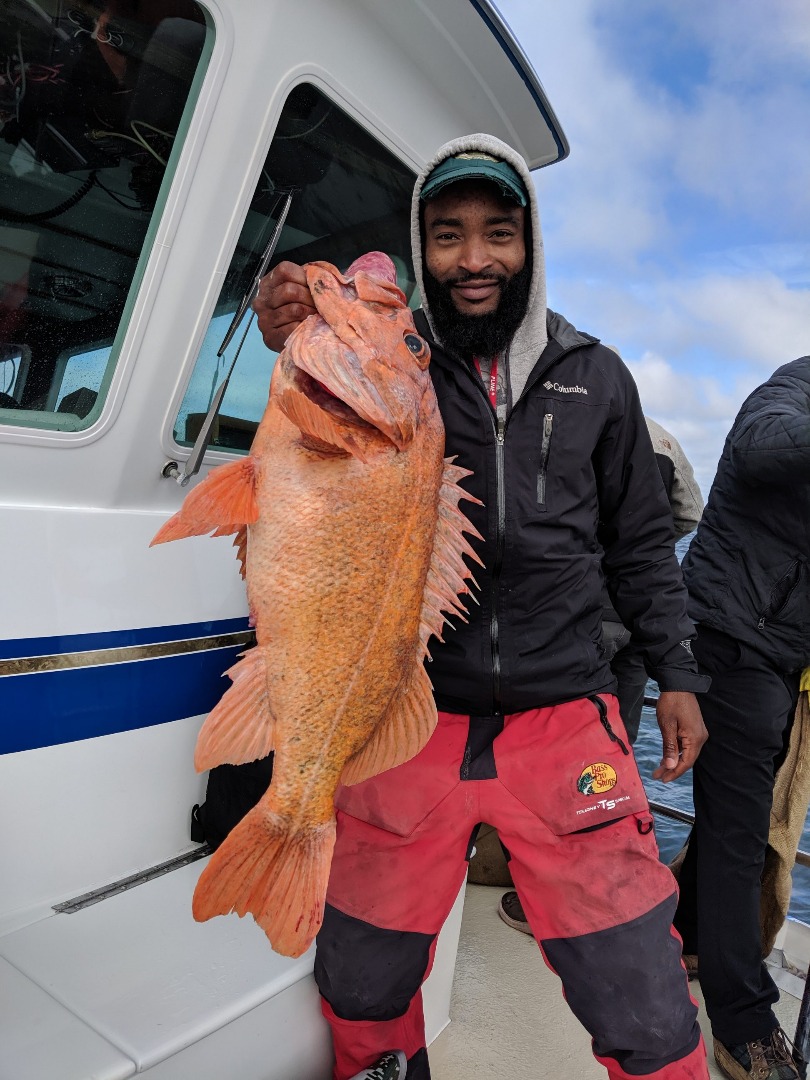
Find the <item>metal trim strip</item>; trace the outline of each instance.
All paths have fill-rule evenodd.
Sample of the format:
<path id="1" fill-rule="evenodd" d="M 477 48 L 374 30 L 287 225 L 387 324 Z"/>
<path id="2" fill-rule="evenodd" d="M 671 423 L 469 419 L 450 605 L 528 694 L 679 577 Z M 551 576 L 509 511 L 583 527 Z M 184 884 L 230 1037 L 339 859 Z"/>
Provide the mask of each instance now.
<path id="1" fill-rule="evenodd" d="M 135 662 L 189 653 L 242 646 L 247 647 L 255 645 L 255 631 L 249 630 L 240 632 L 213 636 L 115 648 L 68 653 L 64 653 L 0 660 L 0 677 L 37 674 L 45 672 Z"/>

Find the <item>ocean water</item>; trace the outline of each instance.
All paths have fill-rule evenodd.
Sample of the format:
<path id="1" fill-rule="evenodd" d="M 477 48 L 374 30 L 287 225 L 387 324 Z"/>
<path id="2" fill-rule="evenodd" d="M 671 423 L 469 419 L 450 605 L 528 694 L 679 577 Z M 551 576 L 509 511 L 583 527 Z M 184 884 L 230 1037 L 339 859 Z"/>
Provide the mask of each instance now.
<path id="1" fill-rule="evenodd" d="M 644 707 L 639 736 L 634 748 L 638 765 L 649 800 L 692 813 L 693 809 L 691 772 L 670 783 L 664 784 L 651 778 L 652 771 L 660 764 L 662 749 L 661 737 L 653 709 Z M 656 813 L 655 829 L 662 860 L 668 863 L 676 855 L 687 839 L 690 827 Z M 789 915 L 810 925 L 810 869 L 796 864 L 793 874 L 793 885 Z M 801 851 L 810 852 L 810 828 L 807 821 L 800 845 Z M 654 696 L 655 684 L 650 684 L 650 696 Z"/>
<path id="2" fill-rule="evenodd" d="M 651 774 L 660 763 L 662 751 L 662 742 L 654 709 L 644 706 L 638 740 L 633 748 L 649 800 L 693 813 L 691 772 L 668 784 L 653 780 Z M 688 838 L 689 826 L 657 814 L 656 819 L 656 832 L 662 860 L 669 863 Z M 793 874 L 793 885 L 789 915 L 810 925 L 810 868 L 796 865 Z M 809 815 L 800 844 L 800 850 L 810 853 L 810 819 Z M 691 539 L 691 534 L 677 543 L 676 550 L 680 560 L 685 554 Z M 650 681 L 647 696 L 657 696 L 657 686 Z"/>

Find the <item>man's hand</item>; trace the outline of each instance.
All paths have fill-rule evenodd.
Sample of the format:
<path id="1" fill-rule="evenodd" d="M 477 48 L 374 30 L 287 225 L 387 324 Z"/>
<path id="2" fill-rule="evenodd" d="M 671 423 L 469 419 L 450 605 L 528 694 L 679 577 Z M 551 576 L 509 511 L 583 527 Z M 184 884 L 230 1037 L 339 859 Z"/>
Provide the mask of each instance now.
<path id="1" fill-rule="evenodd" d="M 258 317 L 257 322 L 265 344 L 272 350 L 280 352 L 291 332 L 305 319 L 316 312 L 303 267 L 285 260 L 275 266 L 272 271 L 261 280 L 258 292 L 252 306 Z"/>
<path id="2" fill-rule="evenodd" d="M 663 755 L 661 764 L 652 774 L 654 779 L 669 783 L 691 768 L 708 736 L 695 695 L 690 692 L 661 692 L 657 705 L 657 718 L 663 741 Z"/>

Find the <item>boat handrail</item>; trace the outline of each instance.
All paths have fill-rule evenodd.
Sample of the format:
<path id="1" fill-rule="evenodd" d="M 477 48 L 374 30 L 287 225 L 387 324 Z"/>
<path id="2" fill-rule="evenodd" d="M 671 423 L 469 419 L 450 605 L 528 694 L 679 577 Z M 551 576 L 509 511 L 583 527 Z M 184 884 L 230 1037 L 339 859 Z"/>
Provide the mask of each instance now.
<path id="1" fill-rule="evenodd" d="M 674 820 L 690 825 L 694 825 L 694 814 L 679 809 L 656 801 L 650 800 L 649 804 L 652 811 Z M 798 849 L 795 858 L 795 863 L 805 867 L 810 867 L 810 854 Z"/>
<path id="2" fill-rule="evenodd" d="M 694 814 L 668 805 L 650 800 L 650 807 L 653 812 L 674 820 L 693 826 L 694 822 Z M 810 868 L 810 854 L 797 849 L 795 864 Z M 657 698 L 650 695 L 645 695 L 643 701 L 645 707 L 655 709 L 657 702 Z"/>

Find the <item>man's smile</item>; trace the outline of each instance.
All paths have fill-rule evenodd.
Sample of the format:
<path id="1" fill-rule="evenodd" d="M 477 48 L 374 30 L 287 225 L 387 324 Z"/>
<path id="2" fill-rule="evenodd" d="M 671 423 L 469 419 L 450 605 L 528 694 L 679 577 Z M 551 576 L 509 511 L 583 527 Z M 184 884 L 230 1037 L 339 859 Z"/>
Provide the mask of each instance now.
<path id="1" fill-rule="evenodd" d="M 471 303 L 479 303 L 489 299 L 500 290 L 500 282 L 492 279 L 485 279 L 456 283 L 451 286 L 453 292 L 464 300 Z"/>

